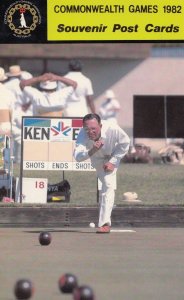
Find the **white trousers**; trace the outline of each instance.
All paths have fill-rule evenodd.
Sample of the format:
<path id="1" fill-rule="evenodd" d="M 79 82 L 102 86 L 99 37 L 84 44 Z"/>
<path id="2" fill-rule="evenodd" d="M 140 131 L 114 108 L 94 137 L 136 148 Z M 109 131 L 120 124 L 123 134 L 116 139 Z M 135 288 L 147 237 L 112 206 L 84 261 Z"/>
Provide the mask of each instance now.
<path id="1" fill-rule="evenodd" d="M 101 168 L 97 168 L 97 174 L 99 181 L 99 208 L 99 217 L 98 226 L 100 227 L 106 223 L 111 226 L 111 215 L 114 203 L 115 196 L 116 182 L 116 175 L 117 169 L 116 169 L 112 172 L 106 172 Z"/>

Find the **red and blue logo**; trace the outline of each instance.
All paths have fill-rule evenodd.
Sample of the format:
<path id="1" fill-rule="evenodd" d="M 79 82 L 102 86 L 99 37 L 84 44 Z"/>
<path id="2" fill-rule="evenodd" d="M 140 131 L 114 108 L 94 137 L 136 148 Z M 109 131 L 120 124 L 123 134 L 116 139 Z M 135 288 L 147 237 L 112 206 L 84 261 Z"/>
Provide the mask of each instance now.
<path id="1" fill-rule="evenodd" d="M 69 136 L 69 132 L 71 131 L 71 127 L 67 126 L 64 125 L 64 122 L 60 121 L 57 126 L 52 126 L 51 129 L 52 133 L 53 131 L 53 135 L 57 135 L 61 133 L 65 136 Z"/>

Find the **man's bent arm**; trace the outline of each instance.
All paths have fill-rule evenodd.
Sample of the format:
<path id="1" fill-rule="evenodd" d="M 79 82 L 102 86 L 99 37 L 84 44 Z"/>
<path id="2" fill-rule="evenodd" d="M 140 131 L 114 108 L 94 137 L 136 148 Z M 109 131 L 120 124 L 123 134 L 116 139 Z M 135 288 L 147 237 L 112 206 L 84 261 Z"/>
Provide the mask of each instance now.
<path id="1" fill-rule="evenodd" d="M 125 156 L 129 149 L 130 143 L 130 139 L 126 133 L 121 129 L 120 129 L 117 134 L 118 143 L 117 143 L 109 161 L 110 162 L 115 165 L 119 165 L 120 162 L 123 157 Z"/>
<path id="2" fill-rule="evenodd" d="M 76 145 L 74 152 L 74 157 L 76 161 L 80 162 L 88 159 L 94 154 L 102 147 L 103 147 L 104 143 L 102 139 L 100 139 L 96 141 L 95 140 L 91 149 L 87 149 L 86 146 L 86 141 L 87 137 L 86 137 L 84 129 L 81 129 L 81 130 L 77 138 Z"/>

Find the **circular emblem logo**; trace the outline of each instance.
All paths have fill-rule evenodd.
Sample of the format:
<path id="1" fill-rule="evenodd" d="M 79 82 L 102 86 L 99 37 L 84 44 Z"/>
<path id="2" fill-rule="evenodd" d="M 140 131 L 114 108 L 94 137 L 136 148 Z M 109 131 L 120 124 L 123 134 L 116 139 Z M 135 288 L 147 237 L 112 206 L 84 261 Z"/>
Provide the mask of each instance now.
<path id="1" fill-rule="evenodd" d="M 10 5 L 6 11 L 4 21 L 5 25 L 6 23 L 13 33 L 13 35 L 17 37 L 24 38 L 31 36 L 32 33 L 41 22 L 41 17 L 40 13 L 38 9 L 35 5 L 28 1 L 17 1 Z"/>

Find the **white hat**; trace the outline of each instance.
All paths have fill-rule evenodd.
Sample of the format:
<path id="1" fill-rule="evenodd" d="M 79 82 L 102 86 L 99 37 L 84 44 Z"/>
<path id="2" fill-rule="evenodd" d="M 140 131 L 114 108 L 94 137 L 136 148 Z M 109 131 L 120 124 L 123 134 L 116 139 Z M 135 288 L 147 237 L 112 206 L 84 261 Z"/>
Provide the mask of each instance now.
<path id="1" fill-rule="evenodd" d="M 22 71 L 21 74 L 21 79 L 23 80 L 27 80 L 32 78 L 33 77 L 32 74 L 26 71 Z"/>
<path id="2" fill-rule="evenodd" d="M 9 72 L 8 72 L 5 74 L 9 77 L 13 77 L 20 76 L 22 71 L 21 70 L 20 66 L 18 65 L 13 65 L 9 67 Z"/>
<path id="3" fill-rule="evenodd" d="M 3 81 L 7 79 L 7 75 L 6 77 L 4 68 L 0 67 L 0 81 Z"/>
<path id="4" fill-rule="evenodd" d="M 138 196 L 136 192 L 126 192 L 123 194 L 124 198 L 123 200 L 133 202 L 141 202 L 141 200 L 138 200 Z"/>
<path id="5" fill-rule="evenodd" d="M 105 94 L 106 96 L 106 98 L 110 99 L 111 98 L 115 98 L 115 95 L 113 91 L 111 90 L 107 90 Z"/>
<path id="6" fill-rule="evenodd" d="M 44 90 L 52 90 L 57 88 L 57 82 L 55 81 L 42 81 L 44 82 L 40 82 L 40 88 Z"/>

